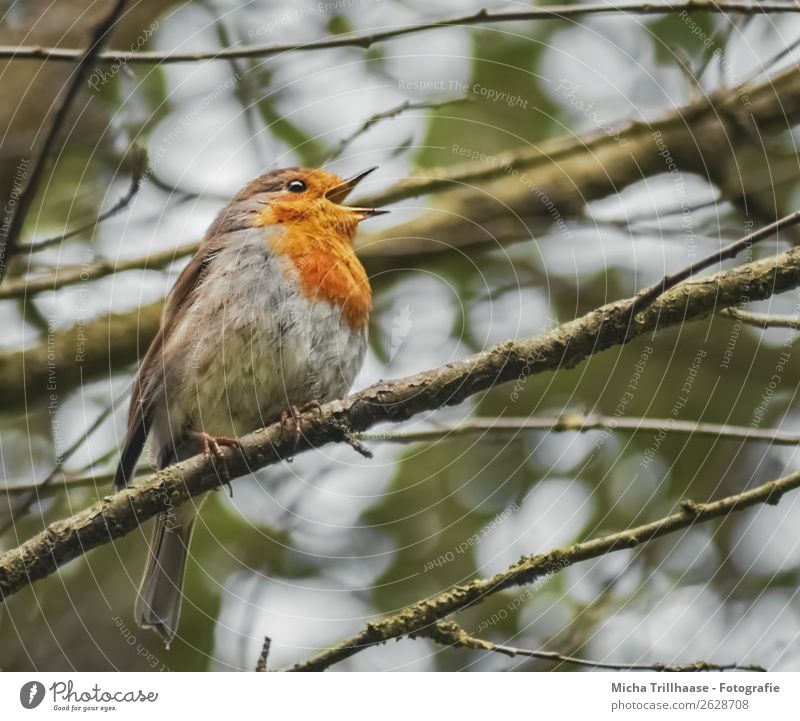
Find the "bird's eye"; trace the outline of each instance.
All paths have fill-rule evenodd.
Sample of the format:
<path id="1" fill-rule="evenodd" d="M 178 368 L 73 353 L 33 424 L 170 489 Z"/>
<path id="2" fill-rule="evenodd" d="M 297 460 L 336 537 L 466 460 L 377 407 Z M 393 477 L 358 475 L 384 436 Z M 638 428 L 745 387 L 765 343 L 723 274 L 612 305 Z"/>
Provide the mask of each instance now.
<path id="1" fill-rule="evenodd" d="M 287 188 L 290 192 L 297 193 L 301 193 L 303 192 L 308 188 L 305 182 L 301 180 L 294 180 L 288 183 Z"/>

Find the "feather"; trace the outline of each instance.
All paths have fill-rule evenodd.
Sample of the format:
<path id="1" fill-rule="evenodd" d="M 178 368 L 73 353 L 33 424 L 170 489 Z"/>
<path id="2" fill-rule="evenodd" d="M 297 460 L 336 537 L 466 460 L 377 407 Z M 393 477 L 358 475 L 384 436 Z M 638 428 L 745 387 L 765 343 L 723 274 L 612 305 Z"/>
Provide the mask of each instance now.
<path id="1" fill-rule="evenodd" d="M 163 353 L 175 323 L 188 309 L 195 291 L 202 283 L 207 267 L 219 249 L 219 240 L 215 243 L 208 237 L 196 254 L 180 274 L 167 300 L 161 327 L 142 360 L 132 391 L 126 435 L 114 480 L 114 490 L 119 490 L 129 485 L 133 478 L 135 468 L 143 450 L 152 424 L 155 406 L 164 394 L 164 380 Z"/>

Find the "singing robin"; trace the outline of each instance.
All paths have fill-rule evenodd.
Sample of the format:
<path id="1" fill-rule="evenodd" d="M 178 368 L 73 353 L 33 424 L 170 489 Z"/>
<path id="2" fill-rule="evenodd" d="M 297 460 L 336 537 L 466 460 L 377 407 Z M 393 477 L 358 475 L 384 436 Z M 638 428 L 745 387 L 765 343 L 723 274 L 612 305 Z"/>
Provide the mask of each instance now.
<path id="1" fill-rule="evenodd" d="M 354 252 L 353 239 L 360 221 L 387 211 L 343 205 L 348 194 L 373 168 L 346 181 L 321 169 L 287 168 L 262 175 L 245 186 L 211 224 L 197 252 L 180 275 L 168 296 L 160 330 L 143 358 L 132 391 L 127 431 L 115 480 L 117 490 L 129 483 L 148 436 L 151 440 L 153 462 L 160 468 L 200 453 L 222 459 L 224 446 L 237 445 L 236 438 L 279 418 L 288 410 L 337 398 L 347 392 L 360 369 L 366 351 L 371 292 L 368 276 Z M 184 572 L 192 528 L 199 503 L 190 502 L 157 517 L 148 560 L 135 607 L 136 622 L 158 632 L 168 646 L 178 628 Z"/>

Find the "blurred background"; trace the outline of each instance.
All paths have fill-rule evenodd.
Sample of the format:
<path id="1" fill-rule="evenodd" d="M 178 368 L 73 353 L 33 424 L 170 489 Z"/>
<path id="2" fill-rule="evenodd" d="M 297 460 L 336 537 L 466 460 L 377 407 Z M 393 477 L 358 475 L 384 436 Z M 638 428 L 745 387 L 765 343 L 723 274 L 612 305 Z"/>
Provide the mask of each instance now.
<path id="1" fill-rule="evenodd" d="M 344 176 L 379 165 L 360 193 L 377 198 L 404 179 L 486 168 L 487 177 L 448 182 L 435 193 L 399 200 L 361 235 L 358 246 L 376 292 L 369 355 L 355 388 L 439 366 L 506 339 L 528 337 L 620 297 L 797 208 L 799 87 L 793 43 L 800 38 L 800 16 L 616 14 L 435 29 L 362 47 L 285 52 L 261 58 L 168 64 L 98 64 L 76 103 L 25 227 L 23 243 L 37 243 L 89 225 L 68 239 L 16 257 L 0 290 L 0 551 L 13 548 L 49 523 L 72 514 L 108 494 L 136 362 L 155 331 L 163 298 L 214 215 L 245 182 L 264 171 L 291 165 L 323 165 Z M 531 377 L 513 393 L 513 383 L 378 433 L 438 432 L 415 443 L 368 437 L 374 459 L 363 459 L 347 447 L 329 446 L 233 482 L 233 496 L 214 492 L 195 527 L 180 634 L 169 650 L 131 618 L 150 525 L 86 555 L 0 605 L 0 667 L 4 670 L 253 670 L 266 635 L 272 639 L 270 666 L 283 667 L 354 633 L 368 621 L 455 584 L 499 572 L 520 557 L 660 518 L 686 498 L 702 501 L 727 496 L 797 469 L 796 447 L 688 433 L 659 424 L 668 418 L 800 433 L 794 330 L 754 328 L 717 314 L 604 352 L 575 368 Z M 534 587 L 499 593 L 456 617 L 467 630 L 496 643 L 628 663 L 742 662 L 800 671 L 800 494 L 567 569 Z M 362 0 L 132 2 L 109 42 L 114 49 L 198 53 L 236 45 L 303 43 L 354 31 L 375 31 L 480 10 L 525 10 L 526 3 Z M 0 200 L 13 202 L 71 71 L 70 64 L 5 58 L 0 64 L 6 102 L 1 105 Z M 0 44 L 81 48 L 110 2 L 0 0 Z M 338 670 L 573 670 L 567 665 L 438 646 L 429 640 L 406 640 L 367 650 L 334 667 Z M 557 419 L 569 413 L 650 419 L 639 430 L 453 432 L 454 425 L 477 418 Z M 112 410 L 31 505 L 28 494 L 110 406 Z M 797 292 L 746 307 L 760 312 L 797 313 Z M 790 232 L 750 250 L 739 263 L 785 250 L 795 237 Z M 129 201 L 102 224 L 91 221 L 122 199 Z"/>

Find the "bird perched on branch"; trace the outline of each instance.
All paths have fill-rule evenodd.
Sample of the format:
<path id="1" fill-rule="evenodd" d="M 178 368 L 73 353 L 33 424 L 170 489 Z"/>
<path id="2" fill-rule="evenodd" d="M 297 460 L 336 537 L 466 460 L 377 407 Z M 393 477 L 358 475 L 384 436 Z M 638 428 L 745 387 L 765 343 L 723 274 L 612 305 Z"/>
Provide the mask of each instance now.
<path id="1" fill-rule="evenodd" d="M 133 388 L 127 431 L 115 480 L 117 490 L 129 484 L 149 435 L 154 463 L 160 468 L 200 453 L 224 466 L 225 447 L 237 446 L 236 438 L 290 413 L 296 418 L 297 408 L 331 400 L 346 393 L 361 367 L 366 350 L 371 291 L 366 272 L 354 253 L 353 240 L 359 222 L 387 211 L 343 205 L 347 195 L 373 168 L 346 181 L 320 169 L 288 168 L 264 174 L 246 185 L 210 226 L 197 252 L 178 278 L 166 302 L 161 328 L 142 360 Z M 139 625 L 156 630 L 168 646 L 177 633 L 187 553 L 198 503 L 189 502 L 157 517 L 149 557 L 136 602 L 135 615 Z"/>

